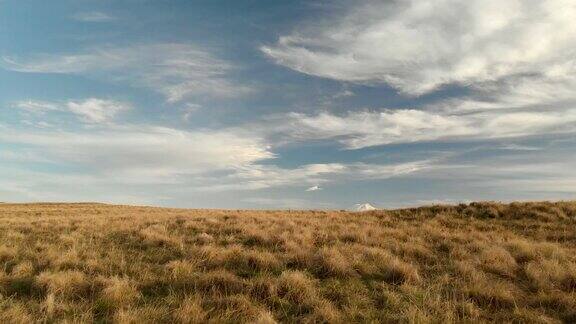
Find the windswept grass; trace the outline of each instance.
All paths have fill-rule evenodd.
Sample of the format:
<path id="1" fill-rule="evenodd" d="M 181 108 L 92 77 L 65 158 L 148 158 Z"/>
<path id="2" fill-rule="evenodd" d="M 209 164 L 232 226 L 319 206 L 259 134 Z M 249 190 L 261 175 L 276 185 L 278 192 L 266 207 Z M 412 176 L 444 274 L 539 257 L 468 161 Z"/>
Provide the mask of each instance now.
<path id="1" fill-rule="evenodd" d="M 190 210 L 84 204 L 0 204 L 0 323 L 49 322 L 177 323 L 236 322 L 257 323 L 297 322 L 320 323 L 380 322 L 476 322 L 480 321 L 548 323 L 576 322 L 576 203 L 566 202 L 544 203 L 489 203 L 356 213 L 324 211 L 242 211 Z"/>

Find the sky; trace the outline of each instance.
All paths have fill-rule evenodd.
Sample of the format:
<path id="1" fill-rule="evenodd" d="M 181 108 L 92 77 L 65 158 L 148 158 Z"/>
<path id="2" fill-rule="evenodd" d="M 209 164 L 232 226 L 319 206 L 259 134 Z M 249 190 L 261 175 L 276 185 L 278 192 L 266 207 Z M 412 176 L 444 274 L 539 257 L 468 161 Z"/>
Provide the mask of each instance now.
<path id="1" fill-rule="evenodd" d="M 316 1 L 244 0 L 0 0 L 0 202 L 82 201 L 197 208 L 272 209 L 348 209 L 365 202 L 381 208 L 488 200 L 564 200 L 576 198 L 576 4 L 573 0 L 320 0 Z"/>

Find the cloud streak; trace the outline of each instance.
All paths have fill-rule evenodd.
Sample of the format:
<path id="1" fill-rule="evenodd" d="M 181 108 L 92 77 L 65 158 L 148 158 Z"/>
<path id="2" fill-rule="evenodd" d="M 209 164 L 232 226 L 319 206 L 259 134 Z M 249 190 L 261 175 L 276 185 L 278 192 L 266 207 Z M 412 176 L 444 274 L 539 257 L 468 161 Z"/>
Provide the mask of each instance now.
<path id="1" fill-rule="evenodd" d="M 124 102 L 97 98 L 90 98 L 82 100 L 71 100 L 63 103 L 31 100 L 18 101 L 12 104 L 13 107 L 20 109 L 29 113 L 43 115 L 52 112 L 66 112 L 74 114 L 86 123 L 106 123 L 110 122 L 120 113 L 131 109 L 130 105 Z"/>
<path id="2" fill-rule="evenodd" d="M 339 183 L 347 181 L 380 180 L 410 175 L 434 167 L 435 161 L 431 160 L 422 160 L 409 162 L 385 164 L 371 164 L 359 162 L 353 163 L 343 163 L 309 164 L 300 166 L 296 168 L 283 168 L 272 165 L 253 164 L 238 169 L 223 180 L 227 183 L 215 185 L 208 189 L 217 191 L 228 190 L 248 189 L 254 190 L 278 187 L 295 187 L 305 185 L 311 186 L 308 191 L 319 190 L 321 184 L 332 183 Z"/>
<path id="3" fill-rule="evenodd" d="M 218 58 L 207 51 L 192 45 L 175 43 L 165 43 L 119 47 L 100 47 L 79 54 L 57 55 L 37 55 L 22 59 L 18 58 L 3 57 L 3 61 L 0 66 L 6 69 L 26 73 L 50 73 L 86 75 L 95 78 L 130 84 L 134 86 L 148 88 L 164 95 L 168 102 L 175 103 L 188 99 L 209 97 L 216 98 L 234 98 L 249 93 L 254 90 L 250 87 L 232 82 L 230 75 L 236 68 L 233 64 Z"/>
<path id="4" fill-rule="evenodd" d="M 527 136 L 533 135 L 571 133 L 576 131 L 576 109 L 550 112 L 519 111 L 495 112 L 484 112 L 473 114 L 451 115 L 420 110 L 402 109 L 376 112 L 349 112 L 342 116 L 326 113 L 311 115 L 295 113 L 290 114 L 291 126 L 286 132 L 296 139 L 306 140 L 317 139 L 326 139 L 340 141 L 347 149 L 356 149 L 373 146 L 390 144 L 445 140 L 491 139 Z"/>

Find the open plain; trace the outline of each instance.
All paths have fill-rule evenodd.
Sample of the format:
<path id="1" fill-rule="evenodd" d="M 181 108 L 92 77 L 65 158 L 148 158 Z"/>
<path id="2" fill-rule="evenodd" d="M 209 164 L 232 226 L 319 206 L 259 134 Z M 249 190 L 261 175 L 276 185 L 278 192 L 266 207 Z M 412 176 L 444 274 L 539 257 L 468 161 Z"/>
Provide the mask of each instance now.
<path id="1" fill-rule="evenodd" d="M 257 211 L 193 210 L 87 204 L 0 204 L 0 319 L 3 323 L 60 322 L 168 323 L 239 322 L 261 323 L 290 322 L 328 323 L 373 322 L 481 322 L 486 321 L 534 323 L 576 322 L 576 202 L 541 203 L 480 203 L 358 213 L 339 211 Z"/>

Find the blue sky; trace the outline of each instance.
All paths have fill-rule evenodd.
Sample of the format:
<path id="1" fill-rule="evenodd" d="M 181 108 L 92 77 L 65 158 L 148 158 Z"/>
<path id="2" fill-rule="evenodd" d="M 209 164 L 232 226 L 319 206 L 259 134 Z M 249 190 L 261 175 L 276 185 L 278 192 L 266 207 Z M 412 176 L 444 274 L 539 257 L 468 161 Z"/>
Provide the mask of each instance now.
<path id="1" fill-rule="evenodd" d="M 88 0 L 28 1 L 0 0 L 0 201 L 84 201 L 206 208 L 350 208 L 365 201 L 382 208 L 479 200 L 511 200 L 574 199 L 576 191 L 576 28 L 576 4 L 570 0 L 518 1 L 475 0 L 263 1 Z"/>

